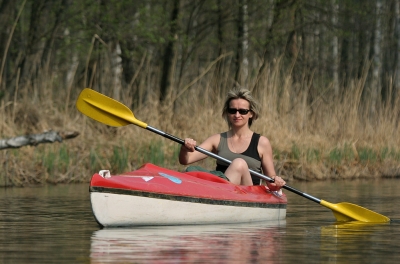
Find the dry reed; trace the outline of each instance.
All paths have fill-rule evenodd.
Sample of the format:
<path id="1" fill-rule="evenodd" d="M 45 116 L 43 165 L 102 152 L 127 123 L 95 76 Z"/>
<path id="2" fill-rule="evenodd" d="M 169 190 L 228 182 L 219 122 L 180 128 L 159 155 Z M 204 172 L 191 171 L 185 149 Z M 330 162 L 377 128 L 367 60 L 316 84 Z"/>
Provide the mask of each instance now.
<path id="1" fill-rule="evenodd" d="M 289 74 L 284 72 L 278 62 L 275 68 L 266 70 L 262 75 L 257 77 L 258 86 L 253 92 L 263 106 L 261 117 L 254 124 L 254 130 L 269 138 L 274 150 L 276 171 L 288 180 L 323 180 L 395 177 L 400 176 L 399 126 L 399 98 L 390 98 L 396 104 L 381 104 L 377 113 L 372 118 L 369 112 L 369 97 L 363 98 L 367 76 L 367 69 L 360 80 L 353 80 L 339 98 L 334 98 L 329 85 L 316 87 L 318 81 L 308 78 L 294 82 Z M 177 163 L 177 155 L 180 145 L 135 126 L 112 128 L 88 119 L 74 108 L 75 100 L 82 87 L 71 88 L 70 84 L 66 84 L 64 89 L 56 88 L 61 81 L 55 74 L 49 76 L 45 74 L 30 85 L 19 86 L 16 94 L 5 98 L 0 104 L 0 138 L 7 138 L 27 133 L 38 133 L 50 129 L 58 131 L 69 130 L 81 132 L 80 136 L 66 142 L 0 151 L 0 186 L 21 186 L 33 184 L 54 183 L 87 182 L 93 173 L 101 169 L 109 169 L 114 173 L 135 169 L 147 162 L 182 171 L 183 167 Z M 185 83 L 191 83 L 181 92 L 172 105 L 159 105 L 157 92 L 148 89 L 148 76 L 139 81 L 140 86 L 132 89 L 141 98 L 123 97 L 120 101 L 127 105 L 137 105 L 133 110 L 136 117 L 154 127 L 181 138 L 193 136 L 199 143 L 210 135 L 227 130 L 227 126 L 220 115 L 225 92 L 231 87 L 225 79 L 228 73 L 223 72 L 217 83 L 212 77 L 214 73 L 209 68 L 207 73 L 201 72 L 202 78 L 193 78 Z M 215 161 L 210 158 L 200 164 L 213 169 Z M 141 75 L 146 76 L 149 67 L 144 64 Z M 255 79 L 249 81 L 249 87 L 255 87 Z M 215 83 L 222 85 L 215 89 Z"/>

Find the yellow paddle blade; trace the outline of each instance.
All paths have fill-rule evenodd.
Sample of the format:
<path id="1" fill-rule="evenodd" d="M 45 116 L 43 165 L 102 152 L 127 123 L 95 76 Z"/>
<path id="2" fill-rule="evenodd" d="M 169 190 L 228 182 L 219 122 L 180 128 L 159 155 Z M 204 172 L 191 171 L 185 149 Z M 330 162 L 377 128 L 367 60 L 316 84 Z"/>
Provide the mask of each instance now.
<path id="1" fill-rule="evenodd" d="M 137 120 L 134 116 L 132 112 L 128 107 L 121 103 L 113 99 L 86 87 L 80 94 L 77 100 L 76 105 L 77 109 L 82 113 L 87 116 L 99 122 L 103 123 L 107 125 L 116 127 L 128 125 L 133 124 L 137 125 L 143 128 L 147 128 L 147 124 L 141 121 Z"/>
<path id="2" fill-rule="evenodd" d="M 321 200 L 320 204 L 332 210 L 334 215 L 338 221 L 342 222 L 343 221 L 356 221 L 376 223 L 383 223 L 388 222 L 391 220 L 385 216 L 362 207 L 355 204 L 344 202 L 336 204 L 333 204 L 323 200 Z"/>

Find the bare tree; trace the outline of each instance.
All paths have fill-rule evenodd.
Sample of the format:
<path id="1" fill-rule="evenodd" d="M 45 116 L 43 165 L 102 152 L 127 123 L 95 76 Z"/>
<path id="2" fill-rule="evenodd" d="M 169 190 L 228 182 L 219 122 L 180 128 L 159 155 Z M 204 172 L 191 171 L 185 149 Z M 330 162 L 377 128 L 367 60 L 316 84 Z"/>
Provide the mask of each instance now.
<path id="1" fill-rule="evenodd" d="M 373 47 L 373 62 L 372 75 L 371 88 L 370 86 L 371 92 L 371 106 L 370 111 L 372 117 L 376 115 L 377 106 L 379 97 L 381 91 L 380 76 L 382 64 L 381 58 L 382 58 L 381 52 L 382 30 L 381 18 L 382 12 L 382 0 L 376 0 L 376 21 L 374 34 Z"/>
<path id="2" fill-rule="evenodd" d="M 248 10 L 247 12 L 248 6 L 246 0 L 239 0 L 239 11 L 238 22 L 237 27 L 238 25 L 238 39 L 237 37 L 238 45 L 236 59 L 236 70 L 235 79 L 240 85 L 247 86 L 248 70 L 249 65 L 248 54 L 248 24 L 247 26 L 248 20 Z"/>
<path id="3" fill-rule="evenodd" d="M 397 44 L 397 46 L 396 44 L 397 49 L 395 53 L 396 57 L 395 70 L 395 94 L 396 96 L 400 96 L 400 5 L 399 1 L 395 1 L 395 36 Z"/>
<path id="4" fill-rule="evenodd" d="M 3 73 L 7 59 L 8 51 L 10 47 L 11 40 L 14 34 L 15 29 L 21 15 L 21 14 L 26 2 L 26 0 L 24 0 L 19 10 L 17 17 L 14 22 L 12 27 L 10 28 L 4 27 L 4 30 L 0 32 L 3 36 L 8 36 L 3 40 L 7 40 L 5 42 L 0 44 L 0 48 L 4 49 L 4 51 L 1 58 L 0 56 L 1 65 L 0 68 L 0 99 L 2 98 L 4 94 L 2 90 L 3 85 Z M 4 1 L 0 7 L 0 11 L 5 13 L 9 13 L 7 11 L 10 6 L 8 1 Z M 8 18 L 4 18 L 4 21 L 0 21 L 0 22 L 4 22 Z M 2 14 L 1 18 L 6 17 Z M 3 23 L 6 24 L 8 23 Z M 4 47 L 3 46 L 4 43 Z"/>
<path id="5" fill-rule="evenodd" d="M 224 41 L 224 34 L 223 36 L 224 28 L 224 8 L 222 4 L 222 0 L 217 0 L 217 32 L 216 31 L 217 38 L 218 48 L 217 46 L 218 51 L 217 55 L 220 56 L 225 52 Z M 213 80 L 214 86 L 219 88 L 219 90 L 220 94 L 224 93 L 223 91 L 222 84 L 221 80 L 223 75 L 223 60 L 219 60 L 216 65 L 213 77 Z"/>
<path id="6" fill-rule="evenodd" d="M 170 28 L 170 35 L 164 55 L 163 62 L 163 70 L 161 78 L 160 93 L 160 101 L 163 102 L 167 100 L 171 96 L 172 90 L 174 70 L 174 62 L 176 54 L 176 50 L 178 35 L 178 20 L 180 9 L 180 0 L 173 0 L 173 8 L 171 13 Z"/>
<path id="7" fill-rule="evenodd" d="M 122 86 L 121 81 L 123 68 L 122 70 L 121 48 L 120 45 L 118 41 L 116 41 L 111 47 L 111 63 L 112 75 L 113 83 L 112 81 L 113 89 L 113 96 L 116 100 L 120 100 L 120 98 Z"/>
<path id="8" fill-rule="evenodd" d="M 339 94 L 339 60 L 338 51 L 339 47 L 338 35 L 334 32 L 332 39 L 332 67 L 333 83 L 333 87 L 335 96 L 336 98 Z M 339 6 L 336 0 L 332 0 L 332 24 L 334 28 L 337 28 L 338 22 L 338 14 Z"/>

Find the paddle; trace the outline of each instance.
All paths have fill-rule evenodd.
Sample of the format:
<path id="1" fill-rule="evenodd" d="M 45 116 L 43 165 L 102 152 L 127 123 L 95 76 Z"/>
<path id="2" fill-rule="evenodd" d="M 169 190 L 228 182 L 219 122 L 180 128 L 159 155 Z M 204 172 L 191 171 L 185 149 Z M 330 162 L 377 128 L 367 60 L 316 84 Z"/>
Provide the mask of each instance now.
<path id="1" fill-rule="evenodd" d="M 118 127 L 133 124 L 172 140 L 180 144 L 184 144 L 184 140 L 178 138 L 152 127 L 141 121 L 135 118 L 131 110 L 123 104 L 91 89 L 85 88 L 78 97 L 76 104 L 78 110 L 85 115 L 95 120 L 110 126 Z M 328 202 L 309 195 L 287 185 L 286 184 L 283 188 L 324 206 L 331 209 L 337 221 L 356 221 L 381 223 L 390 221 L 391 220 L 387 217 L 357 205 L 345 202 L 334 204 Z M 226 163 L 230 165 L 231 161 L 206 150 L 196 146 L 195 149 L 204 154 Z M 273 183 L 273 179 L 267 176 L 250 169 L 250 173 L 255 176 Z"/>

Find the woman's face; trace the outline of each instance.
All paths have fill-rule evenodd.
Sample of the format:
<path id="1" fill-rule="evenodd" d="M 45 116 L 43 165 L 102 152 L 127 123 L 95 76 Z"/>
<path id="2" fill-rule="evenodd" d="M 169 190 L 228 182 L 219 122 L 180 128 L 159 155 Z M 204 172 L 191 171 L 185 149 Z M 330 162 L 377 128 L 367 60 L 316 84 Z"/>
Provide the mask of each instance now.
<path id="1" fill-rule="evenodd" d="M 247 111 L 245 110 L 250 110 L 250 104 L 247 100 L 243 99 L 234 99 L 230 101 L 228 111 L 227 110 L 228 119 L 231 125 L 237 127 L 243 126 L 248 124 L 249 119 L 253 117 L 253 113 L 251 111 Z M 247 112 L 246 114 L 244 113 Z"/>

